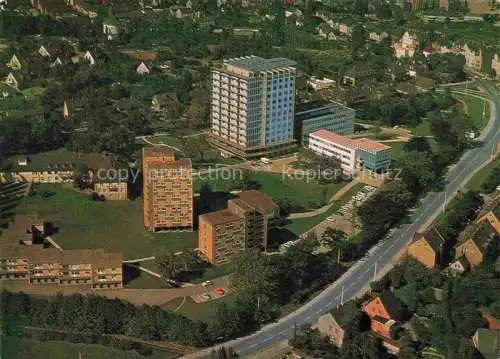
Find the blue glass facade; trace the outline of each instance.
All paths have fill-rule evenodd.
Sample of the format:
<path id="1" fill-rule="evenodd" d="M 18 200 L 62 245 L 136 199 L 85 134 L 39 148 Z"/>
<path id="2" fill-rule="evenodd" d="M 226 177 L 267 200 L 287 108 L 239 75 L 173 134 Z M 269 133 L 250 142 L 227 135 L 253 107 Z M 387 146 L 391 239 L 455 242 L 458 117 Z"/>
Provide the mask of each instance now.
<path id="1" fill-rule="evenodd" d="M 281 74 L 274 74 L 267 80 L 266 117 L 266 137 L 265 139 L 266 145 L 272 145 L 292 140 L 293 139 L 294 117 L 294 104 L 295 78 L 294 74 L 286 73 Z"/>
<path id="2" fill-rule="evenodd" d="M 384 151 L 373 152 L 373 153 L 363 149 L 361 149 L 360 154 L 360 158 L 362 162 L 364 167 L 372 171 L 386 170 L 390 167 L 391 161 L 391 149 L 383 150 Z"/>

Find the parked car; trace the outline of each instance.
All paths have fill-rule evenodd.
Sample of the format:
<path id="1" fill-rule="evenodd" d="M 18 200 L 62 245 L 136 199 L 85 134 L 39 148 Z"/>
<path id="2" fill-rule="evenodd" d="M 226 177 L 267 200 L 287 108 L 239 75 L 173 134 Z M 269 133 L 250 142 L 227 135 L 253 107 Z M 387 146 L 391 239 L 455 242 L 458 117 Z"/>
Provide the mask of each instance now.
<path id="1" fill-rule="evenodd" d="M 213 282 L 209 280 L 205 281 L 202 283 L 203 288 L 204 287 L 207 287 L 213 285 Z"/>

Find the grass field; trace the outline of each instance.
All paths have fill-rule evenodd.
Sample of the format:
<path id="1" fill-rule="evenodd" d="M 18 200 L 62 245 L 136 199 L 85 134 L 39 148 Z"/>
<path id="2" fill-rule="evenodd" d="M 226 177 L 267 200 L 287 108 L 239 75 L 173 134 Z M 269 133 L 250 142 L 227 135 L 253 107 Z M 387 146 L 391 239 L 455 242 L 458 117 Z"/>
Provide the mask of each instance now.
<path id="1" fill-rule="evenodd" d="M 117 349 L 100 345 L 88 344 L 80 344 L 58 341 L 38 341 L 30 339 L 21 339 L 4 336 L 2 339 L 1 358 L 12 359 L 62 359 L 79 358 L 79 353 L 81 353 L 81 359 L 142 359 L 147 358 L 134 351 L 129 351 Z M 152 350 L 151 355 L 146 357 L 149 359 L 169 359 L 176 357 L 166 352 L 156 350 Z"/>
<path id="2" fill-rule="evenodd" d="M 123 252 L 125 259 L 131 259 L 146 256 L 157 255 L 171 251 L 176 251 L 196 247 L 197 239 L 196 232 L 149 233 L 143 229 L 143 204 L 140 199 L 133 201 L 100 202 L 94 201 L 88 196 L 70 189 L 65 189 L 58 185 L 44 184 L 35 185 L 36 192 L 34 196 L 23 198 L 15 211 L 20 212 L 38 212 L 42 219 L 53 222 L 55 226 L 59 228 L 59 232 L 51 236 L 63 249 L 102 248 Z M 41 197 L 44 192 L 50 195 L 46 198 Z"/>
<path id="3" fill-rule="evenodd" d="M 430 128 L 430 123 L 429 119 L 425 118 L 418 126 L 411 128 L 410 129 L 413 135 L 418 136 L 429 136 L 431 135 Z"/>
<path id="4" fill-rule="evenodd" d="M 235 299 L 235 295 L 229 294 L 222 298 L 204 303 L 198 304 L 193 301 L 190 297 L 186 297 L 184 304 L 182 304 L 185 298 L 177 298 L 171 301 L 167 302 L 162 305 L 162 308 L 173 310 L 178 308 L 177 313 L 181 314 L 193 320 L 198 320 L 209 323 L 215 315 L 216 309 L 218 303 L 224 303 L 231 304 Z"/>
<path id="5" fill-rule="evenodd" d="M 494 161 L 493 161 L 476 173 L 468 183 L 466 186 L 467 189 L 475 191 L 481 191 L 482 189 L 482 185 L 488 176 L 492 171 L 498 164 L 500 160 L 498 158 Z"/>
<path id="6" fill-rule="evenodd" d="M 478 130 L 482 130 L 487 124 L 489 120 L 490 112 L 490 106 L 489 102 L 483 100 L 472 96 L 463 95 L 459 94 L 453 94 L 453 97 L 464 102 L 467 106 L 467 113 L 471 118 L 473 122 L 474 127 Z M 483 117 L 483 109 L 485 114 Z"/>
<path id="7" fill-rule="evenodd" d="M 264 172 L 248 172 L 246 179 L 260 185 L 259 191 L 263 192 L 271 197 L 276 201 L 286 199 L 307 209 L 312 208 L 314 204 L 321 203 L 327 203 L 332 196 L 346 183 L 344 182 L 338 183 L 334 183 L 323 185 L 314 180 L 300 179 L 290 176 Z M 216 179 L 205 181 L 198 179 L 195 182 L 195 191 L 198 191 L 204 183 L 209 184 L 213 191 L 229 191 L 235 188 L 237 181 L 231 180 Z M 236 171 L 236 178 L 238 181 L 240 172 Z"/>
<path id="8" fill-rule="evenodd" d="M 397 159 L 404 150 L 404 145 L 405 147 L 406 142 L 392 142 L 387 144 L 392 147 L 392 150 L 391 155 L 393 159 Z"/>
<path id="9" fill-rule="evenodd" d="M 304 233 L 326 219 L 329 216 L 338 211 L 340 207 L 346 203 L 353 195 L 361 189 L 365 184 L 357 184 L 346 193 L 345 193 L 340 200 L 334 202 L 331 206 L 327 211 L 323 213 L 313 217 L 296 219 L 291 221 L 292 222 L 287 225 L 283 227 L 289 231 L 298 236 Z"/>

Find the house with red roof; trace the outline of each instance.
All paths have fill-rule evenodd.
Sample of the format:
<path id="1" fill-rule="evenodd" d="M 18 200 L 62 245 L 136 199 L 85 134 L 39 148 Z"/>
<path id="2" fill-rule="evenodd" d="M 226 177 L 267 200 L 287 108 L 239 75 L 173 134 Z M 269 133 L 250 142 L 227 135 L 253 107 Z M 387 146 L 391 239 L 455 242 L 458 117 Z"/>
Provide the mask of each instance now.
<path id="1" fill-rule="evenodd" d="M 392 353 L 397 353 L 399 350 L 399 345 L 393 336 L 393 331 L 399 324 L 399 323 L 403 318 L 403 309 L 400 302 L 391 292 L 387 291 L 364 305 L 363 310 L 370 318 L 371 321 L 370 326 L 372 333 L 383 341 L 383 345 Z"/>

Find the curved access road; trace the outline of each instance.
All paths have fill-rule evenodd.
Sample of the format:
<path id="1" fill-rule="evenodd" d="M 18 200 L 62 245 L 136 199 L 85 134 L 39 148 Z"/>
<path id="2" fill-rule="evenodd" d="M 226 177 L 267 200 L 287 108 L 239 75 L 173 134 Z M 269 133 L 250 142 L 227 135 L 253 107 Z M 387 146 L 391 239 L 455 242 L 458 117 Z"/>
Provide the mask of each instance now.
<path id="1" fill-rule="evenodd" d="M 484 144 L 465 153 L 459 161 L 449 169 L 447 176 L 447 184 L 442 192 L 429 193 L 420 203 L 417 209 L 413 211 L 408 224 L 402 225 L 371 249 L 367 255 L 335 282 L 313 299 L 294 312 L 282 318 L 278 321 L 267 325 L 251 335 L 223 343 L 224 347 L 231 347 L 242 357 L 255 353 L 267 347 L 292 337 L 296 326 L 313 323 L 324 313 L 338 305 L 343 301 L 351 299 L 368 288 L 371 281 L 384 269 L 392 268 L 393 262 L 409 243 L 416 231 L 426 226 L 443 210 L 445 202 L 449 202 L 481 166 L 484 162 L 488 161 L 496 145 L 500 140 L 500 94 L 491 84 L 484 84 L 484 88 L 492 100 L 491 105 L 490 121 L 479 138 Z M 205 358 L 213 348 L 209 348 L 186 356 L 182 358 Z"/>

